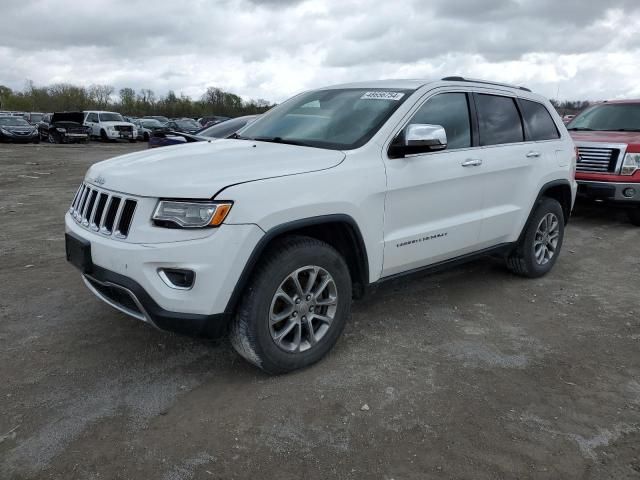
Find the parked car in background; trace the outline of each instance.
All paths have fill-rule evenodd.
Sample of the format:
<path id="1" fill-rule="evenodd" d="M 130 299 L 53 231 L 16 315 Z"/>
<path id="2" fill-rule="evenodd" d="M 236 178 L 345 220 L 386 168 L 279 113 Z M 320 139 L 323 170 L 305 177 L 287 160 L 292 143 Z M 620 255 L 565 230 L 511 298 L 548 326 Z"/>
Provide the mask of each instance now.
<path id="1" fill-rule="evenodd" d="M 230 119 L 230 117 L 220 116 L 204 116 L 206 117 L 202 117 L 197 120 L 203 127 L 207 126 L 211 126 L 225 121 Z"/>
<path id="2" fill-rule="evenodd" d="M 630 221 L 635 225 L 640 226 L 640 100 L 617 100 L 597 104 L 578 114 L 567 127 L 575 142 L 579 153 L 576 168 L 576 178 L 578 182 L 580 196 L 618 206 L 626 207 Z"/>
<path id="3" fill-rule="evenodd" d="M 137 129 L 138 134 L 137 136 L 137 140 L 148 141 L 154 132 L 165 129 L 164 125 L 159 121 L 155 119 L 147 119 L 143 118 L 134 120 L 133 122 Z"/>
<path id="4" fill-rule="evenodd" d="M 137 128 L 131 123 L 125 121 L 121 114 L 115 112 L 99 111 L 85 111 L 84 125 L 89 127 L 89 133 L 91 137 L 98 138 L 104 141 L 117 140 L 122 139 L 131 142 L 135 142 L 137 135 Z"/>
<path id="5" fill-rule="evenodd" d="M 17 116 L 0 116 L 0 141 L 7 142 L 32 143 L 39 143 L 38 131 L 37 128 L 27 122 L 24 118 Z"/>
<path id="6" fill-rule="evenodd" d="M 575 119 L 575 115 L 565 115 L 562 117 L 563 123 L 568 124 L 574 117 Z"/>
<path id="7" fill-rule="evenodd" d="M 203 141 L 219 138 L 228 138 L 247 125 L 254 121 L 259 115 L 249 115 L 225 121 L 199 131 L 195 134 L 190 134 L 181 132 L 161 130 L 156 131 L 149 139 L 149 147 L 151 148 Z"/>
<path id="8" fill-rule="evenodd" d="M 395 80 L 353 83 L 304 92 L 270 110 L 231 139 L 195 143 L 154 152 L 142 151 L 91 165 L 65 216 L 66 259 L 79 269 L 89 290 L 115 309 L 162 329 L 209 336 L 228 334 L 238 354 L 269 373 L 279 374 L 314 364 L 333 348 L 350 317 L 352 298 L 361 298 L 370 288 L 404 274 L 451 265 L 489 254 L 503 258 L 507 267 L 517 275 L 536 279 L 550 272 L 560 256 L 565 229 L 575 197 L 575 145 L 550 102 L 522 87 L 451 77 L 441 81 Z"/>
<path id="9" fill-rule="evenodd" d="M 227 138 L 234 134 L 257 119 L 260 115 L 249 115 L 230 119 L 227 120 L 208 127 L 198 132 L 195 136 L 203 140 L 209 138 Z"/>
<path id="10" fill-rule="evenodd" d="M 38 125 L 39 139 L 46 140 L 50 143 L 86 143 L 89 138 L 89 128 L 84 125 L 84 113 L 79 111 L 77 112 L 58 112 L 50 114 L 45 114 Z"/>
<path id="11" fill-rule="evenodd" d="M 25 120 L 32 125 L 33 125 L 37 126 L 42 119 L 44 115 L 44 113 L 36 112 L 28 112 L 24 114 L 24 116 Z"/>
<path id="12" fill-rule="evenodd" d="M 145 116 L 141 118 L 144 119 L 153 119 L 157 120 L 163 124 L 167 123 L 169 120 L 169 118 L 165 116 Z"/>
<path id="13" fill-rule="evenodd" d="M 179 119 L 174 119 L 167 122 L 164 126 L 168 129 L 176 132 L 189 133 L 194 133 L 202 129 L 202 127 L 199 123 L 192 119 L 188 118 L 181 118 Z"/>

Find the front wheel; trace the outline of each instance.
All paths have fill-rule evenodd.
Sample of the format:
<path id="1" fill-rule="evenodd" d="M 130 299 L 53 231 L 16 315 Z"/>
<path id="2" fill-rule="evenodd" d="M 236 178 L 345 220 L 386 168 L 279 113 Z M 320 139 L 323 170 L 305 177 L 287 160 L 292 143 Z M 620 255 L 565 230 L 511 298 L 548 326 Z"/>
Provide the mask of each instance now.
<path id="1" fill-rule="evenodd" d="M 532 278 L 543 276 L 551 270 L 556 262 L 562 246 L 564 233 L 564 214 L 560 204 L 556 199 L 544 197 L 538 204 L 517 246 L 507 259 L 507 267 L 514 273 L 521 276 Z"/>
<path id="2" fill-rule="evenodd" d="M 627 213 L 629 220 L 632 224 L 636 226 L 640 226 L 640 206 L 632 209 L 629 209 Z"/>
<path id="3" fill-rule="evenodd" d="M 350 274 L 344 258 L 330 245 L 310 237 L 292 236 L 280 241 L 269 249 L 257 267 L 242 299 L 231 327 L 230 339 L 237 352 L 247 360 L 267 372 L 273 374 L 284 373 L 311 365 L 328 353 L 338 340 L 350 315 L 352 290 Z"/>

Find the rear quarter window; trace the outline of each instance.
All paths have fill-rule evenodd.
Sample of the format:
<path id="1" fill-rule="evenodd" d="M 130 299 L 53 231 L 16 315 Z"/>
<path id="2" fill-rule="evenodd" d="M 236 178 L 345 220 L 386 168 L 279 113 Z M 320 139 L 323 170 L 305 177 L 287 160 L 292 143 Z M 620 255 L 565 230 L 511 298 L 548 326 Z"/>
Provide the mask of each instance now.
<path id="1" fill-rule="evenodd" d="M 560 138 L 560 134 L 548 110 L 543 104 L 528 100 L 520 99 L 520 104 L 524 120 L 527 127 L 528 140 L 537 141 L 550 140 Z"/>
<path id="2" fill-rule="evenodd" d="M 503 96 L 480 94 L 475 94 L 478 121 L 480 145 L 484 146 L 513 143 L 524 142 L 524 134 L 522 122 L 514 98 Z"/>

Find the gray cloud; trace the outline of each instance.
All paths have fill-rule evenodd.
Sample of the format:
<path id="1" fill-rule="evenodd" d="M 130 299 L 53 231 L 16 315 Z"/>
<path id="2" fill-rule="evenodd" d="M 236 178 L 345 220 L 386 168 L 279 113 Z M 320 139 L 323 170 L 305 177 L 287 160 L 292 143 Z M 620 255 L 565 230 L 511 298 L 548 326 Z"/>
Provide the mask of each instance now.
<path id="1" fill-rule="evenodd" d="M 635 70 L 640 47 L 639 23 L 640 3 L 636 0 L 610 0 L 606 3 L 587 0 L 399 0 L 384 3 L 364 0 L 229 0 L 189 2 L 128 0 L 115 0 L 101 4 L 63 0 L 20 1 L 4 4 L 0 25 L 0 83 L 21 89 L 27 77 L 39 84 L 66 82 L 80 84 L 109 83 L 119 87 L 150 88 L 161 94 L 170 89 L 197 97 L 207 86 L 214 85 L 245 95 L 279 101 L 300 90 L 326 84 L 370 78 L 463 74 L 533 85 L 549 96 L 556 94 L 558 87 L 568 95 L 606 98 L 638 92 Z"/>

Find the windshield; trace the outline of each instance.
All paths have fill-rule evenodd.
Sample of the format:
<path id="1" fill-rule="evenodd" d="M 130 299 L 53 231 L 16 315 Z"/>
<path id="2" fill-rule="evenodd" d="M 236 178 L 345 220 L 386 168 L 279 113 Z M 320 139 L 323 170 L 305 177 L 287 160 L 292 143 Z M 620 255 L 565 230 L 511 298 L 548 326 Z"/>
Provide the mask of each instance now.
<path id="1" fill-rule="evenodd" d="M 606 131 L 640 131 L 640 103 L 638 104 L 602 104 L 594 106 L 577 115 L 567 126 L 568 130 Z"/>
<path id="2" fill-rule="evenodd" d="M 107 112 L 109 113 L 101 113 L 99 114 L 100 120 L 101 122 L 110 121 L 124 121 L 123 117 L 118 113 L 113 113 Z"/>
<path id="3" fill-rule="evenodd" d="M 255 120 L 256 116 L 247 116 L 225 121 L 204 129 L 198 135 L 213 138 L 225 138 L 242 128 L 249 123 Z"/>
<path id="4" fill-rule="evenodd" d="M 149 119 L 147 120 L 142 120 L 138 122 L 144 127 L 149 128 L 158 128 L 163 126 L 163 125 L 160 121 L 153 119 Z"/>
<path id="5" fill-rule="evenodd" d="M 0 117 L 0 125 L 3 126 L 30 126 L 30 124 L 25 120 L 21 118 L 17 117 Z"/>
<path id="6" fill-rule="evenodd" d="M 31 122 L 39 122 L 42 120 L 43 116 L 43 114 L 31 114 L 30 117 Z"/>
<path id="7" fill-rule="evenodd" d="M 308 92 L 295 97 L 272 110 L 239 132 L 242 138 L 283 143 L 292 143 L 308 146 L 340 150 L 357 148 L 365 144 L 379 129 L 390 116 L 406 99 L 412 91 L 395 89 L 388 90 L 351 88 L 353 89 L 331 89 Z"/>

